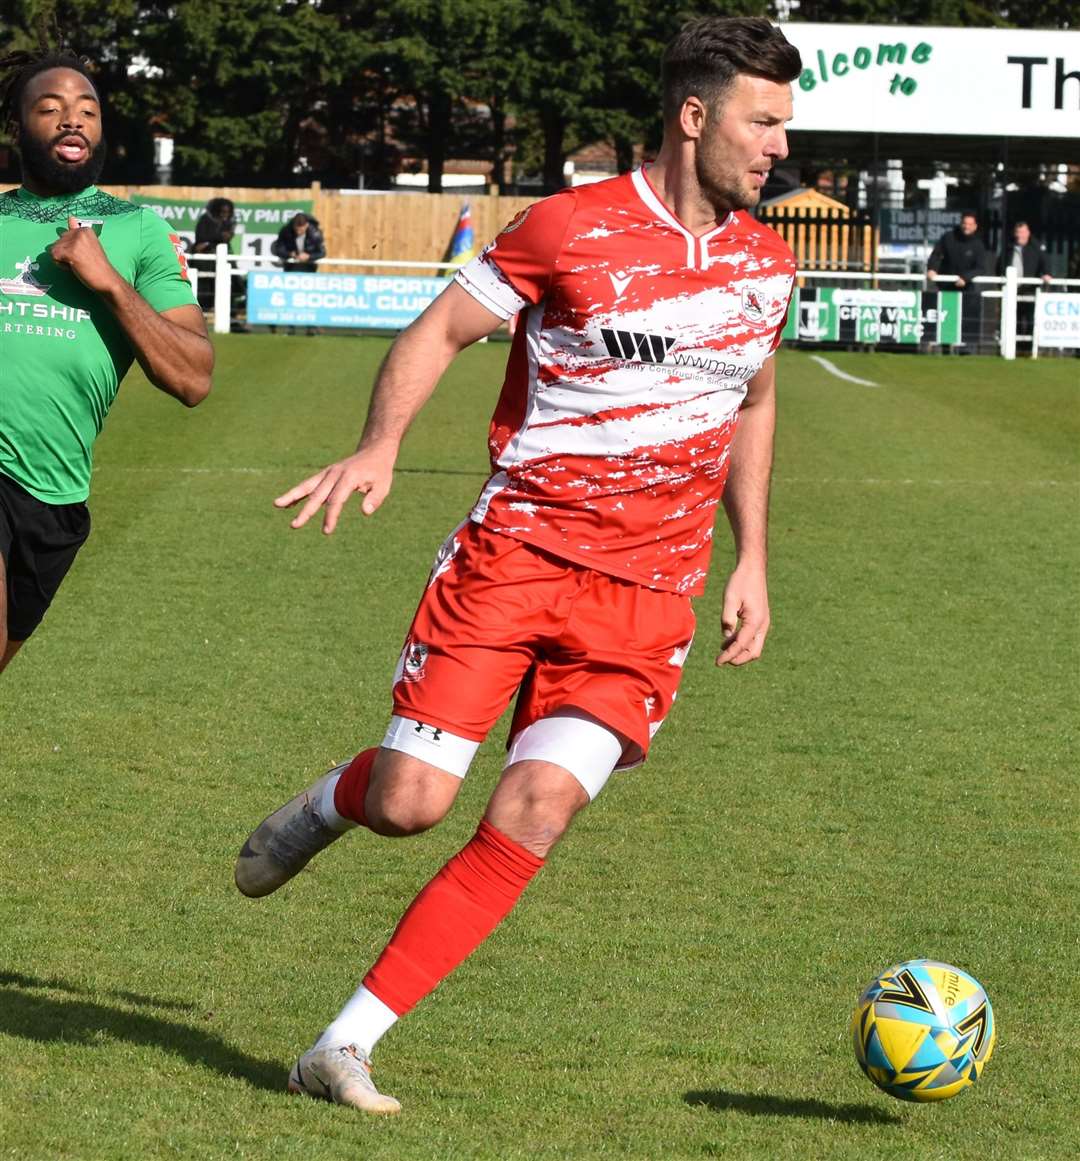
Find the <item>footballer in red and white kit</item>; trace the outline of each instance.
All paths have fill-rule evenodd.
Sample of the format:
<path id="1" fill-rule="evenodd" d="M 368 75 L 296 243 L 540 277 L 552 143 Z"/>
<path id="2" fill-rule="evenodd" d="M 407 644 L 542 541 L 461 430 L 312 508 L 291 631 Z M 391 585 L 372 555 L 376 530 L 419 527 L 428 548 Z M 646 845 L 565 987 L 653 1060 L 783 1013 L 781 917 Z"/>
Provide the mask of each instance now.
<path id="1" fill-rule="evenodd" d="M 505 764 L 475 834 L 418 893 L 356 991 L 290 1073 L 289 1090 L 378 1114 L 398 1112 L 399 1103 L 374 1087 L 370 1056 L 381 1037 L 473 952 L 510 912 L 573 820 L 617 770 L 641 762 L 675 699 L 694 633 L 693 599 L 704 590 L 718 505 L 723 500 L 736 557 L 722 597 L 720 665 L 740 666 L 760 656 L 768 630 L 767 555 L 768 495 L 775 423 L 775 371 L 770 357 L 778 345 L 796 275 L 795 258 L 779 236 L 750 217 L 773 164 L 787 155 L 786 124 L 793 116 L 791 85 L 803 71 L 799 53 L 767 19 L 704 17 L 688 22 L 665 50 L 662 66 L 663 140 L 653 163 L 631 174 L 557 193 L 520 214 L 397 339 L 381 367 L 357 449 L 276 498 L 278 507 L 303 506 L 291 524 L 298 529 L 323 508 L 323 532 L 331 534 L 350 499 L 372 516 L 389 495 L 402 438 L 456 355 L 513 316 L 517 321 L 503 384 L 488 431 L 492 472 L 469 515 L 443 543 L 412 622 L 393 682 L 393 716 L 382 742 L 333 769 L 264 819 L 239 851 L 236 886 L 252 898 L 273 893 L 351 826 L 397 838 L 433 827 L 450 811 L 477 747 L 516 697 Z"/>

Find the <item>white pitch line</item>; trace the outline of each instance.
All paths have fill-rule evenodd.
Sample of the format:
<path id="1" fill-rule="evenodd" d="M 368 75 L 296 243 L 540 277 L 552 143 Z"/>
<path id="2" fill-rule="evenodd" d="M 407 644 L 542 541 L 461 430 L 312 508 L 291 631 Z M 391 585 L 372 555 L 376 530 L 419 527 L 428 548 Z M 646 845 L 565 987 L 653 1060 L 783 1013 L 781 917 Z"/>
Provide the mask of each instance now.
<path id="1" fill-rule="evenodd" d="M 881 385 L 874 382 L 859 378 L 842 371 L 828 360 L 819 355 L 814 354 L 809 357 L 830 373 L 843 380 L 867 387 L 877 387 Z"/>

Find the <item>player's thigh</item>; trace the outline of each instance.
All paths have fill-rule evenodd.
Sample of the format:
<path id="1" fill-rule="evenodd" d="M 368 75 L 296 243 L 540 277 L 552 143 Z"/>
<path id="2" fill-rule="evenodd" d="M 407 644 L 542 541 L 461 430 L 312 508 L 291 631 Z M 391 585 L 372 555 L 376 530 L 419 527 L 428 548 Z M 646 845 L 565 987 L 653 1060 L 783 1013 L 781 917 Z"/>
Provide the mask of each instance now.
<path id="1" fill-rule="evenodd" d="M 10 532 L 10 540 L 4 552 L 6 568 L 6 622 L 8 641 L 22 641 L 29 637 L 39 625 L 90 532 L 90 515 L 85 504 L 48 505 L 38 500 L 4 477 L 0 482 L 6 524 Z"/>

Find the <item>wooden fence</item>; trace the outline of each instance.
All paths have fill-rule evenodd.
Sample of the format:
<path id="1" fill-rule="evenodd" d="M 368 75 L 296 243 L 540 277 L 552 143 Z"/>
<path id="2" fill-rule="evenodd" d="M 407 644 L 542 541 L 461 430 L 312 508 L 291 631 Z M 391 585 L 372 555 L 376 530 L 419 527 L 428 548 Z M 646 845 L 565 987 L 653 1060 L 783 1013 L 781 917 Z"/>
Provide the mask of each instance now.
<path id="1" fill-rule="evenodd" d="M 878 235 L 872 226 L 868 215 L 850 211 L 838 211 L 816 206 L 785 207 L 781 205 L 761 209 L 759 218 L 778 232 L 792 249 L 801 269 L 814 270 L 876 269 Z"/>
<path id="2" fill-rule="evenodd" d="M 535 198 L 416 193 L 364 194 L 322 190 L 318 184 L 293 189 L 217 188 L 173 186 L 105 186 L 120 198 L 138 194 L 160 198 L 204 202 L 214 196 L 225 196 L 237 202 L 261 202 L 310 200 L 326 237 L 328 256 L 387 261 L 441 261 L 445 258 L 464 201 L 469 200 L 476 248 L 490 240 Z M 802 269 L 873 269 L 877 257 L 876 235 L 866 214 L 850 211 L 843 213 L 816 206 L 763 208 L 760 218 L 779 232 L 795 253 Z"/>
<path id="3" fill-rule="evenodd" d="M 325 237 L 329 257 L 393 261 L 442 261 L 447 253 L 463 203 L 469 201 L 476 249 L 486 243 L 535 198 L 416 193 L 356 194 L 322 190 L 318 184 L 292 189 L 216 188 L 173 186 L 103 186 L 115 196 L 127 198 L 136 194 L 157 198 L 204 202 L 219 195 L 237 202 L 262 202 L 310 200 Z"/>

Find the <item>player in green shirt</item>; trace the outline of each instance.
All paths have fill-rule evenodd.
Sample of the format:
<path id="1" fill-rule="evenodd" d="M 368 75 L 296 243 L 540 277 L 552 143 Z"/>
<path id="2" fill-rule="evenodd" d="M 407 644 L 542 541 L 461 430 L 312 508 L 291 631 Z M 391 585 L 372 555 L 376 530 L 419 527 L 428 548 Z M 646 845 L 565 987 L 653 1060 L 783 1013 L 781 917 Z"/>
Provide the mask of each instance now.
<path id="1" fill-rule="evenodd" d="M 105 158 L 100 101 L 84 62 L 71 52 L 28 59 L 9 58 L 0 64 L 17 65 L 3 92 L 0 114 L 16 142 L 22 166 L 22 186 L 0 195 L 0 672 L 36 627 L 89 532 L 88 496 L 93 446 L 123 377 L 135 358 L 154 385 L 192 407 L 210 391 L 214 354 L 188 279 L 181 241 L 155 213 L 101 192 L 94 186 Z"/>

